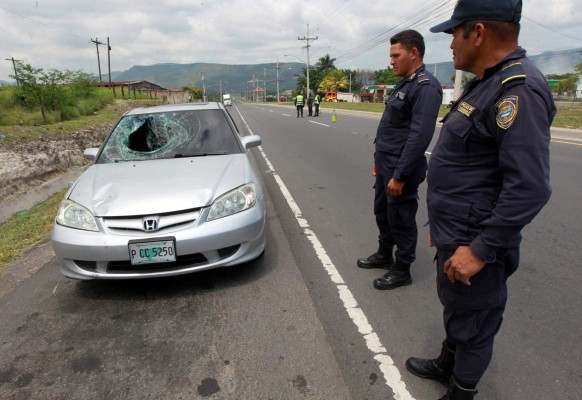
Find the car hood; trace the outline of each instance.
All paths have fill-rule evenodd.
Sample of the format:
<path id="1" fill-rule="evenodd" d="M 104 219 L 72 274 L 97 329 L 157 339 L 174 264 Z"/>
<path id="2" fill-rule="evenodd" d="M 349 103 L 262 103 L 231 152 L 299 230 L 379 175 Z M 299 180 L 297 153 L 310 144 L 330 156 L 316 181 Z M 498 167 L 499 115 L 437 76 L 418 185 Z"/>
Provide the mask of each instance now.
<path id="1" fill-rule="evenodd" d="M 213 156 L 105 164 L 93 164 L 78 178 L 68 198 L 91 210 L 95 216 L 108 217 L 166 213 L 209 206 L 218 196 L 247 182 L 249 175 L 249 165 L 245 154 Z"/>

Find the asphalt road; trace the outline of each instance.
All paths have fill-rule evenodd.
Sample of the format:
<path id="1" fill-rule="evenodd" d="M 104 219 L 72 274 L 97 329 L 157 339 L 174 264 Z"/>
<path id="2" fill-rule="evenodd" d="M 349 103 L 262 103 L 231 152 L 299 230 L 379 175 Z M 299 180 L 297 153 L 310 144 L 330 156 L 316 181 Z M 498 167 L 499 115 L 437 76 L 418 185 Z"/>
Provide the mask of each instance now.
<path id="1" fill-rule="evenodd" d="M 439 384 L 414 377 L 404 369 L 407 356 L 437 356 L 443 336 L 441 309 L 434 287 L 433 250 L 426 244 L 427 228 L 421 228 L 412 286 L 388 292 L 374 290 L 371 281 L 382 272 L 357 269 L 355 260 L 376 251 L 377 233 L 372 210 L 373 191 L 370 170 L 378 115 L 338 112 L 335 124 L 328 109 L 319 118 L 296 118 L 292 108 L 237 104 L 229 109 L 241 132 L 261 135 L 264 145 L 253 151 L 268 193 L 268 247 L 263 258 L 243 266 L 170 279 L 127 282 L 77 282 L 61 277 L 49 242 L 30 251 L 0 279 L 0 399 L 366 399 L 437 399 L 445 390 Z M 566 139 L 552 142 L 552 199 L 535 221 L 525 229 L 520 270 L 510 279 L 510 299 L 491 365 L 479 387 L 479 399 L 579 399 L 582 388 L 580 366 L 582 329 L 579 267 L 581 227 L 581 142 Z M 420 226 L 427 220 L 423 185 L 418 220 Z"/>

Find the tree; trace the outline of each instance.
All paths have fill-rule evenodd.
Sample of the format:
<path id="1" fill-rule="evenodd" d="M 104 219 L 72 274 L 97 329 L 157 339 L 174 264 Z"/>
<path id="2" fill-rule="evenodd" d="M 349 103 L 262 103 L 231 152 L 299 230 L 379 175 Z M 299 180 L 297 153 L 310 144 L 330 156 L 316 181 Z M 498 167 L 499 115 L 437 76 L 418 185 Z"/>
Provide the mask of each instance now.
<path id="1" fill-rule="evenodd" d="M 337 69 L 330 72 L 324 77 L 319 86 L 318 90 L 325 92 L 331 91 L 332 92 L 336 92 L 340 89 L 345 89 L 349 87 L 349 80 L 343 71 Z"/>
<path id="2" fill-rule="evenodd" d="M 329 54 L 324 55 L 326 56 L 321 57 L 315 65 L 315 69 L 322 72 L 327 73 L 328 73 L 336 69 L 337 69 L 334 64 L 336 60 L 336 58 L 331 58 Z"/>
<path id="3" fill-rule="evenodd" d="M 574 68 L 576 72 L 579 76 L 582 76 L 582 63 L 577 65 Z"/>
<path id="4" fill-rule="evenodd" d="M 394 73 L 393 69 L 389 68 L 388 68 L 384 70 L 379 70 L 374 72 L 374 83 L 377 84 L 382 84 L 393 85 L 398 83 L 401 79 L 401 78 L 394 75 Z"/>
<path id="5" fill-rule="evenodd" d="M 310 67 L 310 89 L 319 88 L 322 80 L 326 74 L 332 71 L 337 69 L 334 64 L 336 59 L 331 57 L 328 53 L 325 56 L 321 57 L 313 67 Z M 307 69 L 304 67 L 302 76 L 299 76 L 297 80 L 297 92 L 304 90 L 307 86 Z"/>
<path id="6" fill-rule="evenodd" d="M 79 71 L 74 72 L 69 70 L 61 71 L 54 69 L 50 69 L 46 71 L 41 68 L 35 68 L 28 64 L 17 62 L 16 67 L 14 78 L 18 77 L 19 85 L 15 92 L 15 99 L 28 109 L 40 108 L 43 124 L 47 124 L 47 112 L 57 112 L 61 121 L 79 116 L 79 111 L 77 106 L 79 99 L 90 97 L 95 87 L 96 78 L 92 75 Z"/>
<path id="7" fill-rule="evenodd" d="M 192 100 L 197 99 L 202 100 L 203 98 L 203 88 L 197 87 L 182 86 L 182 90 L 190 92 L 190 96 Z"/>

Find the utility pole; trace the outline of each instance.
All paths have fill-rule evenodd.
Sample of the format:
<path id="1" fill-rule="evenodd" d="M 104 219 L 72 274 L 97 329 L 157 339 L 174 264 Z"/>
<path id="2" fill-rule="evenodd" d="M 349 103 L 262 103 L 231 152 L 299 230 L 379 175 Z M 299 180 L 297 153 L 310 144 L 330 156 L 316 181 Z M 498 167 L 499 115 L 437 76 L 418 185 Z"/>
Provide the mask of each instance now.
<path id="1" fill-rule="evenodd" d="M 267 89 L 266 82 L 266 68 L 264 68 L 263 85 L 263 101 L 266 102 Z"/>
<path id="2" fill-rule="evenodd" d="M 309 66 L 310 62 L 309 59 L 309 55 L 310 41 L 317 40 L 318 36 L 314 38 L 310 38 L 309 35 L 309 23 L 307 23 L 307 36 L 302 37 L 304 38 L 298 37 L 298 40 L 305 40 L 307 41 L 307 45 L 305 46 L 307 50 L 307 68 L 306 72 L 307 84 L 307 91 L 306 96 L 309 96 L 310 90 L 310 85 Z"/>
<path id="3" fill-rule="evenodd" d="M 98 64 L 99 78 L 100 82 L 102 82 L 101 69 L 100 65 L 99 50 L 98 46 L 101 45 L 102 45 L 106 44 L 99 41 L 98 42 L 98 38 L 95 38 L 95 40 L 91 39 L 91 42 L 95 44 L 96 45 Z"/>
<path id="4" fill-rule="evenodd" d="M 111 48 L 110 44 L 109 37 L 107 37 L 108 57 L 108 68 L 109 84 L 113 91 L 114 97 L 116 97 L 116 94 L 114 85 L 112 84 L 111 75 L 111 69 L 110 56 Z"/>
<path id="5" fill-rule="evenodd" d="M 205 84 L 204 77 L 204 71 L 202 71 L 200 72 L 203 86 L 203 102 L 207 102 L 207 96 Z"/>
<path id="6" fill-rule="evenodd" d="M 277 103 L 281 102 L 280 101 L 279 83 L 279 67 L 278 54 L 277 56 L 276 73 L 276 80 L 277 98 Z"/>
<path id="7" fill-rule="evenodd" d="M 461 89 L 463 76 L 463 71 L 459 70 L 456 70 L 455 78 L 453 99 L 456 101 L 460 96 L 462 92 L 462 87 Z"/>
<path id="8" fill-rule="evenodd" d="M 17 62 L 22 62 L 22 60 L 17 60 L 13 57 L 9 58 L 4 60 L 11 61 L 12 61 L 13 66 L 15 75 L 15 79 L 18 87 L 19 86 L 20 86 L 17 72 L 16 63 Z"/>

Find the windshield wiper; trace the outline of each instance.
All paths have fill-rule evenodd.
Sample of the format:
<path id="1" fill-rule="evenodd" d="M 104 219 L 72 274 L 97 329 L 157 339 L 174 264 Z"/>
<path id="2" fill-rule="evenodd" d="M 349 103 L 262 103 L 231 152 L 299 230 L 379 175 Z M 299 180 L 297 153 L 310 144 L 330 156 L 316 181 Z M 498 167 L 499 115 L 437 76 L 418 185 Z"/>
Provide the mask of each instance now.
<path id="1" fill-rule="evenodd" d="M 174 158 L 178 158 L 197 157 L 209 156 L 220 155 L 227 155 L 231 153 L 227 152 L 214 152 L 212 153 L 178 153 L 174 155 Z"/>

